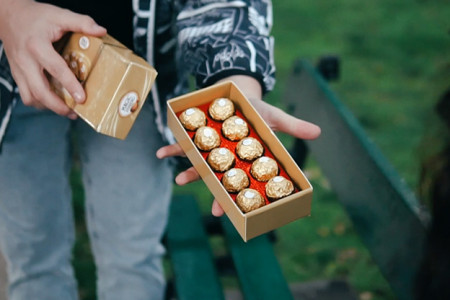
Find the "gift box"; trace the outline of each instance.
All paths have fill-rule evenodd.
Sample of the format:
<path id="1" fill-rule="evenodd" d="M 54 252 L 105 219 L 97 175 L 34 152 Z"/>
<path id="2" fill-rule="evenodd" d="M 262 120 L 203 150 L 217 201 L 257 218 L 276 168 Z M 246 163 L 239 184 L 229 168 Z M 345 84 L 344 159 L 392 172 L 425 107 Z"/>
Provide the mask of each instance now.
<path id="1" fill-rule="evenodd" d="M 310 215 L 313 188 L 306 177 L 276 136 L 236 85 L 231 82 L 226 82 L 215 85 L 169 100 L 168 104 L 168 125 L 177 141 L 215 198 L 220 204 L 236 229 L 244 241 L 270 231 L 300 218 Z M 252 211 L 245 213 L 236 205 L 236 194 L 227 191 L 221 181 L 223 173 L 214 171 L 207 162 L 208 151 L 200 151 L 193 141 L 195 132 L 185 129 L 179 119 L 180 114 L 187 109 L 197 107 L 204 111 L 207 117 L 207 126 L 210 126 L 220 133 L 221 122 L 212 120 L 207 111 L 208 105 L 217 98 L 227 98 L 232 101 L 236 109 L 236 114 L 248 123 L 250 131 L 249 135 L 261 141 L 264 147 L 264 155 L 275 159 L 279 166 L 279 175 L 285 177 L 293 182 L 295 189 L 292 194 L 276 201 L 269 200 L 264 193 L 264 186 L 267 182 L 259 182 L 248 172 L 252 163 L 240 160 L 236 154 L 236 165 L 246 171 L 250 180 L 250 187 L 258 190 L 263 194 L 266 204 Z M 234 153 L 237 141 L 230 141 L 222 136 L 221 147 L 226 147 Z"/>
<path id="2" fill-rule="evenodd" d="M 81 104 L 77 104 L 70 95 L 61 85 L 55 77 L 50 80 L 53 89 L 78 115 L 98 132 L 121 139 L 125 139 L 136 119 L 145 101 L 157 75 L 157 71 L 143 59 L 134 54 L 131 50 L 109 35 L 102 37 L 94 37 L 76 33 L 66 36 L 57 47 L 60 53 L 84 88 L 86 95 L 86 101 Z"/>

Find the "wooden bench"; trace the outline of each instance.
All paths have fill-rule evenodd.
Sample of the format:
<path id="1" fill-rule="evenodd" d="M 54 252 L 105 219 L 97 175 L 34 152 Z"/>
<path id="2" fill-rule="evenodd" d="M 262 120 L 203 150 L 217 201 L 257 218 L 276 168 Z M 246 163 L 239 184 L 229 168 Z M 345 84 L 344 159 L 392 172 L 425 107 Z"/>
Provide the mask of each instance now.
<path id="1" fill-rule="evenodd" d="M 177 299 L 206 299 L 210 300 L 219 299 L 225 299 L 223 288 L 220 281 L 215 259 L 208 239 L 207 230 L 204 225 L 204 218 L 201 214 L 197 203 L 194 197 L 190 195 L 174 197 L 171 207 L 171 213 L 168 226 L 166 242 L 173 271 L 174 288 Z M 226 216 L 220 218 L 220 226 L 232 259 L 229 263 L 236 272 L 244 299 L 262 300 L 267 299 L 293 299 L 292 295 L 273 251 L 271 243 L 267 235 L 263 235 L 244 243 Z"/>

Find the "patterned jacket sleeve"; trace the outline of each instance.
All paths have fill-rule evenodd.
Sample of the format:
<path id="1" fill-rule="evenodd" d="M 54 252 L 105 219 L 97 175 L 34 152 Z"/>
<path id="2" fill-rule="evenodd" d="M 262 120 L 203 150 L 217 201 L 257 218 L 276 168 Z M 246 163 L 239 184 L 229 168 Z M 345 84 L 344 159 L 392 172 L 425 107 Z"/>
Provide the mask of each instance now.
<path id="1" fill-rule="evenodd" d="M 271 90 L 275 82 L 275 68 L 273 58 L 273 39 L 270 35 L 272 23 L 272 9 L 271 0 L 247 0 L 235 1 L 187 0 L 177 19 L 179 52 L 178 56 L 179 64 L 185 68 L 194 75 L 198 86 L 203 87 L 211 84 L 227 76 L 239 74 L 249 75 L 255 78 L 261 83 L 264 92 Z"/>

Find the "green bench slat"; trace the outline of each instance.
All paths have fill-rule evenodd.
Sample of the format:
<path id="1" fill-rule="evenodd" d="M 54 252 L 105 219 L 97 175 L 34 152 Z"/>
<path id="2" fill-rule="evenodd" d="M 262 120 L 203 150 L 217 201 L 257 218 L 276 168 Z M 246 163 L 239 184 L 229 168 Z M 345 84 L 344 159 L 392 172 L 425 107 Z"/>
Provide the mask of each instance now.
<path id="1" fill-rule="evenodd" d="M 306 142 L 313 156 L 320 166 L 335 192 L 349 214 L 357 231 L 371 253 L 374 260 L 400 299 L 412 299 L 412 288 L 414 284 L 414 277 L 419 267 L 428 216 L 419 209 L 418 201 L 378 149 L 367 137 L 356 119 L 331 91 L 326 83 L 309 63 L 303 61 L 297 61 L 286 88 L 285 98 L 289 111 L 298 117 L 318 124 L 322 129 L 322 134 L 317 140 Z"/>
<path id="2" fill-rule="evenodd" d="M 273 247 L 266 235 L 259 236 L 245 243 L 239 235 L 227 217 L 225 215 L 221 220 L 229 250 L 234 262 L 243 295 L 246 300 L 252 300 L 293 299 L 291 292 L 278 263 L 273 251 Z"/>
<path id="3" fill-rule="evenodd" d="M 173 269 L 176 293 L 179 300 L 224 299 L 223 291 L 215 266 L 212 252 L 207 235 L 203 226 L 202 219 L 196 200 L 191 196 L 175 196 L 172 201 L 168 226 L 167 231 L 167 245 L 172 263 Z"/>

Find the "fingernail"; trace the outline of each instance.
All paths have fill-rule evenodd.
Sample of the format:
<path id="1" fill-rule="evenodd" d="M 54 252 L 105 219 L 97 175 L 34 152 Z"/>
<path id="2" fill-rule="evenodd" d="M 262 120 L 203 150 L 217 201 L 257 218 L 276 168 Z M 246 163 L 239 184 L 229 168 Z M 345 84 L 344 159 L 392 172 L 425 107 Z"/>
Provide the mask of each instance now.
<path id="1" fill-rule="evenodd" d="M 84 100 L 83 96 L 80 93 L 76 92 L 73 94 L 74 100 L 78 103 L 82 103 Z"/>
<path id="2" fill-rule="evenodd" d="M 99 30 L 106 31 L 106 28 L 97 24 L 96 25 L 96 30 L 98 30 L 101 31 Z"/>

